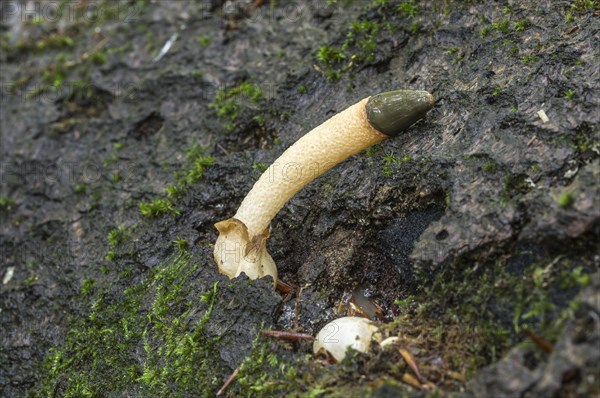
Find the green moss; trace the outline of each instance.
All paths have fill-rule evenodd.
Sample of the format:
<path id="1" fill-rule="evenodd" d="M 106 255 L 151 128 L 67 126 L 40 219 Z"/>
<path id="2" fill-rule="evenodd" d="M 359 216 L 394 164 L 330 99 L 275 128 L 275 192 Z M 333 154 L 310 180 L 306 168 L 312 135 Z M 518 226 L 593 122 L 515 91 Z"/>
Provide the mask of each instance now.
<path id="1" fill-rule="evenodd" d="M 588 285 L 591 281 L 590 274 L 586 272 L 582 266 L 578 266 L 571 270 L 562 270 L 559 277 L 559 285 L 560 289 L 569 289 L 578 286 L 584 286 Z"/>
<path id="2" fill-rule="evenodd" d="M 45 50 L 49 48 L 58 48 L 73 47 L 73 39 L 65 34 L 52 33 L 47 36 L 35 42 L 35 48 L 39 50 Z"/>
<path id="3" fill-rule="evenodd" d="M 168 185 L 165 190 L 167 198 L 157 198 L 148 202 L 143 202 L 139 204 L 139 209 L 141 214 L 148 217 L 155 217 L 161 214 L 166 213 L 178 216 L 179 212 L 175 207 L 177 200 L 183 196 L 189 189 L 194 184 L 202 178 L 207 167 L 215 163 L 215 159 L 211 156 L 205 155 L 205 148 L 199 145 L 193 145 L 186 153 L 186 161 L 181 170 L 175 172 L 176 183 Z"/>
<path id="4" fill-rule="evenodd" d="M 134 274 L 134 272 L 132 268 L 130 267 L 125 267 L 125 268 L 119 275 L 120 278 L 123 279 L 127 279 L 131 278 Z"/>
<path id="5" fill-rule="evenodd" d="M 129 237 L 130 232 L 122 226 L 118 227 L 108 232 L 107 236 L 107 240 L 109 245 L 109 249 L 106 256 L 105 255 L 106 260 L 111 261 L 115 259 L 119 253 L 118 254 L 118 249 Z"/>
<path id="6" fill-rule="evenodd" d="M 571 9 L 577 12 L 585 12 L 597 10 L 600 10 L 600 2 L 596 0 L 572 0 L 570 6 Z"/>
<path id="7" fill-rule="evenodd" d="M 420 295 L 411 296 L 397 301 L 406 307 L 405 314 L 394 321 L 393 328 L 397 328 L 408 334 L 419 331 L 421 339 L 429 344 L 428 350 L 432 350 L 431 354 L 442 357 L 443 368 L 436 366 L 436 371 L 444 372 L 452 371 L 468 375 L 477 369 L 498 359 L 500 355 L 510 347 L 510 322 L 499 322 L 495 310 L 500 307 L 512 304 L 511 297 L 513 286 L 495 283 L 503 278 L 512 278 L 502 272 L 502 266 L 480 269 L 463 264 L 455 264 L 437 274 L 432 284 L 425 282 L 426 290 Z"/>
<path id="8" fill-rule="evenodd" d="M 532 54 L 525 56 L 521 57 L 521 61 L 525 64 L 527 65 L 528 64 L 538 62 L 540 59 L 540 57 L 534 54 Z"/>
<path id="9" fill-rule="evenodd" d="M 119 226 L 119 227 L 110 231 L 107 235 L 107 239 L 111 247 L 115 247 L 122 243 L 126 238 L 127 240 L 128 235 L 124 227 L 123 226 Z"/>
<path id="10" fill-rule="evenodd" d="M 119 157 L 115 154 L 114 153 L 110 155 L 102 161 L 102 165 L 105 167 L 107 167 L 116 163 L 119 161 Z"/>
<path id="11" fill-rule="evenodd" d="M 509 56 L 514 57 L 516 57 L 517 56 L 519 51 L 517 46 L 518 45 L 514 44 L 509 48 L 508 52 Z"/>
<path id="12" fill-rule="evenodd" d="M 148 30 L 145 35 L 146 43 L 145 51 L 148 53 L 152 54 L 153 58 L 156 54 L 156 51 L 158 51 L 156 47 L 156 38 L 154 32 Z"/>
<path id="13" fill-rule="evenodd" d="M 489 162 L 484 163 L 482 167 L 482 170 L 487 173 L 490 173 L 495 171 L 497 167 L 496 163 L 492 161 L 487 161 Z"/>
<path id="14" fill-rule="evenodd" d="M 92 206 L 96 206 L 101 201 L 102 197 L 102 190 L 99 188 L 93 188 L 91 194 L 91 198 Z"/>
<path id="15" fill-rule="evenodd" d="M 179 253 L 182 253 L 188 250 L 189 248 L 189 242 L 186 240 L 182 238 L 178 238 L 174 240 L 173 243 Z"/>
<path id="16" fill-rule="evenodd" d="M 523 329 L 537 330 L 541 331 L 546 339 L 553 341 L 558 337 L 565 321 L 571 318 L 576 304 L 572 300 L 567 307 L 555 301 L 562 297 L 573 296 L 577 286 L 584 286 L 590 282 L 589 275 L 582 266 L 573 266 L 573 263 L 562 256 L 558 256 L 551 261 L 540 261 L 538 265 L 529 270 L 527 276 L 523 279 L 524 283 L 515 290 L 515 307 L 513 317 L 514 330 L 518 332 Z"/>
<path id="17" fill-rule="evenodd" d="M 342 47 L 342 50 L 346 50 L 352 47 L 358 50 L 352 56 L 354 61 L 359 63 L 368 62 L 373 62 L 375 58 L 375 54 L 377 47 L 376 39 L 380 30 L 379 24 L 375 22 L 367 20 L 362 20 L 352 24 L 349 31 L 346 36 L 346 39 Z"/>
<path id="18" fill-rule="evenodd" d="M 180 215 L 180 212 L 174 206 L 172 202 L 167 198 L 159 198 L 146 202 L 141 202 L 139 205 L 139 210 L 142 215 L 146 217 L 156 217 L 162 214 Z"/>
<path id="19" fill-rule="evenodd" d="M 49 349 L 40 376 L 40 383 L 32 395 L 40 397 L 55 396 L 67 397 L 136 395 L 143 396 L 213 396 L 221 381 L 215 374 L 223 374 L 221 361 L 215 347 L 217 341 L 206 337 L 206 325 L 211 315 L 214 304 L 218 297 L 218 287 L 216 283 L 195 300 L 190 300 L 188 280 L 198 267 L 189 255 L 181 254 L 159 265 L 150 271 L 145 279 L 132 285 L 115 296 L 109 289 L 103 291 L 92 301 L 89 317 L 74 319 L 63 345 Z M 144 307 L 144 302 L 153 303 L 150 309 Z"/>
<path id="20" fill-rule="evenodd" d="M 464 57 L 464 52 L 461 52 L 459 47 L 451 47 L 446 50 L 447 54 L 455 56 L 455 58 L 454 62 L 457 62 L 461 61 Z"/>
<path id="21" fill-rule="evenodd" d="M 304 94 L 308 93 L 308 89 L 306 85 L 299 85 L 296 87 L 296 91 L 300 94 Z"/>
<path id="22" fill-rule="evenodd" d="M 555 309 L 555 305 L 549 300 L 548 293 L 544 288 L 546 281 L 546 268 L 536 267 L 533 272 L 532 278 L 533 284 L 533 288 L 526 299 L 525 303 L 521 302 L 516 311 L 513 319 L 515 330 L 518 331 L 522 328 L 529 328 L 528 321 L 534 319 L 541 322 L 545 322 L 550 313 Z M 527 304 L 527 309 L 526 311 L 519 306 Z"/>
<path id="23" fill-rule="evenodd" d="M 187 159 L 181 170 L 175 173 L 176 181 L 176 185 L 169 185 L 166 189 L 166 193 L 168 197 L 174 200 L 182 196 L 190 187 L 201 179 L 207 167 L 214 164 L 215 159 L 211 156 L 205 155 L 205 148 L 195 144 L 186 152 L 186 157 Z"/>
<path id="24" fill-rule="evenodd" d="M 448 192 L 444 197 L 444 203 L 446 207 L 449 207 L 452 203 L 452 196 L 450 192 Z"/>
<path id="25" fill-rule="evenodd" d="M 45 69 L 42 73 L 41 77 L 43 82 L 47 85 L 52 87 L 56 89 L 60 88 L 64 84 L 66 77 L 66 72 L 62 67 L 58 67 L 53 69 Z"/>
<path id="26" fill-rule="evenodd" d="M 193 161 L 188 164 L 189 166 L 185 172 L 178 179 L 178 183 L 181 185 L 185 184 L 188 186 L 192 185 L 201 179 L 207 166 L 214 164 L 214 158 L 210 156 L 199 156 L 201 157 L 194 158 Z"/>
<path id="27" fill-rule="evenodd" d="M 230 100 L 227 100 L 226 93 L 227 92 L 223 90 L 219 90 L 216 95 L 214 101 L 209 105 L 216 110 L 218 117 L 224 118 L 228 118 L 233 120 L 237 119 L 238 115 L 238 105 L 234 102 Z"/>
<path id="28" fill-rule="evenodd" d="M 91 54 L 89 59 L 92 62 L 99 65 L 106 63 L 108 61 L 108 57 L 106 53 L 101 51 L 96 51 Z"/>
<path id="29" fill-rule="evenodd" d="M 117 256 L 118 254 L 116 250 L 114 249 L 110 249 L 107 253 L 105 257 L 105 259 L 109 261 L 113 261 Z M 104 274 L 104 271 L 103 272 Z"/>
<path id="30" fill-rule="evenodd" d="M 196 79 L 201 79 L 204 75 L 204 71 L 201 69 L 195 69 L 191 74 L 192 77 Z"/>
<path id="31" fill-rule="evenodd" d="M 80 293 L 82 296 L 86 296 L 90 295 L 93 291 L 96 285 L 95 280 L 91 278 L 87 278 L 82 281 L 80 289 Z"/>
<path id="32" fill-rule="evenodd" d="M 379 1 L 371 2 L 367 7 L 367 11 L 376 12 L 379 20 L 371 18 L 362 18 L 350 25 L 341 46 L 333 46 L 328 44 L 320 46 L 315 56 L 322 66 L 322 71 L 329 81 L 341 78 L 342 74 L 365 65 L 375 62 L 379 39 L 382 32 L 392 32 L 396 29 L 395 24 L 387 20 L 396 13 L 407 18 L 413 18 L 418 9 L 415 1 L 408 0 L 402 2 L 395 8 L 386 1 Z M 412 33 L 417 33 L 420 25 L 415 25 Z"/>
<path id="33" fill-rule="evenodd" d="M 173 199 L 177 199 L 184 195 L 187 191 L 188 189 L 187 185 L 179 184 L 175 184 L 177 185 L 168 185 L 165 190 L 165 192 L 169 198 Z"/>
<path id="34" fill-rule="evenodd" d="M 517 32 L 525 31 L 529 26 L 530 24 L 528 19 L 523 19 L 514 23 L 514 30 Z"/>
<path id="35" fill-rule="evenodd" d="M 10 211 L 14 205 L 15 203 L 14 199 L 7 197 L 0 196 L 0 210 Z"/>
<path id="36" fill-rule="evenodd" d="M 570 12 L 567 12 L 565 15 L 565 22 L 568 23 L 572 23 L 575 19 L 574 15 Z"/>
<path id="37" fill-rule="evenodd" d="M 328 45 L 325 45 L 320 47 L 317 53 L 317 59 L 322 62 L 325 66 L 325 74 L 328 80 L 338 80 L 341 76 L 341 71 L 336 69 L 334 66 L 338 64 L 345 59 L 345 55 L 341 49 L 335 49 Z"/>
<path id="38" fill-rule="evenodd" d="M 40 72 L 39 79 L 36 83 L 35 87 L 26 91 L 25 99 L 33 99 L 45 91 L 53 91 L 58 89 L 68 82 L 71 89 L 71 97 L 78 95 L 78 90 L 92 90 L 93 85 L 88 81 L 93 67 L 106 63 L 111 49 L 98 49 L 89 53 L 86 52 L 80 55 L 74 56 L 70 56 L 71 48 L 75 47 L 75 42 L 73 38 L 64 33 L 53 33 L 43 37 L 34 43 L 28 42 L 21 43 L 18 47 L 19 52 L 32 48 L 43 51 L 48 51 L 48 49 L 58 49 L 62 51 L 58 53 L 46 65 Z M 90 21 L 86 19 L 83 24 L 84 26 Z M 74 15 L 75 19 L 78 20 L 78 16 Z M 105 4 L 100 6 L 105 8 Z M 73 80 L 74 75 L 77 79 Z"/>
<path id="39" fill-rule="evenodd" d="M 369 147 L 363 151 L 364 156 L 368 158 L 372 158 L 381 153 L 382 149 L 382 147 L 380 144 L 376 144 L 370 147 Z"/>
<path id="40" fill-rule="evenodd" d="M 263 91 L 260 87 L 247 81 L 242 83 L 239 87 L 239 92 L 248 98 L 252 102 L 256 102 L 260 101 L 263 97 Z"/>
<path id="41" fill-rule="evenodd" d="M 198 42 L 202 47 L 206 48 L 210 45 L 211 41 L 211 37 L 207 35 L 203 35 L 198 38 Z"/>
<path id="42" fill-rule="evenodd" d="M 328 45 L 320 46 L 317 55 L 317 59 L 323 63 L 327 65 L 332 65 L 336 63 L 345 59 L 345 56 L 341 50 L 335 49 Z"/>
<path id="43" fill-rule="evenodd" d="M 528 176 L 524 174 L 509 174 L 504 177 L 504 180 L 502 186 L 502 191 L 500 197 L 502 204 L 505 204 L 512 200 L 518 199 L 523 195 L 527 193 L 531 190 L 531 186 L 528 180 Z"/>
<path id="44" fill-rule="evenodd" d="M 509 32 L 509 26 L 510 22 L 509 18 L 505 18 L 501 20 L 496 22 L 495 22 L 490 25 L 490 28 L 498 32 L 505 33 Z"/>
<path id="45" fill-rule="evenodd" d="M 240 365 L 238 375 L 235 382 L 235 386 L 231 386 L 230 389 L 235 391 L 233 396 L 262 397 L 285 396 L 291 396 L 293 392 L 297 396 L 307 389 L 307 382 L 310 376 L 299 371 L 297 367 L 306 362 L 306 358 L 301 357 L 294 360 L 295 364 L 277 355 L 266 343 L 263 338 L 259 335 L 253 343 L 253 347 L 248 355 Z"/>
<path id="46" fill-rule="evenodd" d="M 398 5 L 397 10 L 400 14 L 401 15 L 407 18 L 413 18 L 417 15 L 418 11 L 418 6 L 415 0 L 404 0 Z"/>
<path id="47" fill-rule="evenodd" d="M 33 26 L 39 26 L 44 24 L 45 20 L 41 15 L 37 15 L 33 17 L 33 18 L 26 20 L 26 24 Z"/>
<path id="48" fill-rule="evenodd" d="M 558 199 L 558 206 L 564 209 L 567 209 L 571 207 L 575 201 L 575 199 L 574 195 L 570 192 L 566 192 L 561 195 Z"/>
<path id="49" fill-rule="evenodd" d="M 371 0 L 371 2 L 366 6 L 369 8 L 377 7 L 380 6 L 384 6 L 388 5 L 390 0 Z"/>
<path id="50" fill-rule="evenodd" d="M 440 356 L 444 365 L 435 367 L 435 372 L 456 371 L 468 375 L 480 367 L 496 360 L 522 338 L 520 332 L 525 328 L 535 331 L 550 341 L 555 341 L 565 322 L 572 314 L 574 304 L 565 309 L 565 305 L 576 293 L 579 287 L 590 283 L 589 269 L 581 265 L 580 259 L 572 261 L 568 255 L 542 256 L 524 264 L 524 260 L 530 258 L 530 254 L 524 253 L 476 265 L 470 260 L 457 260 L 438 272 L 432 282 L 428 282 L 429 275 L 423 275 L 419 278 L 424 289 L 422 293 L 398 299 L 395 304 L 400 307 L 398 312 L 402 314 L 391 326 L 393 330 L 398 330 L 407 335 L 420 335 L 413 343 L 424 347 L 419 341 L 428 342 L 432 355 Z"/>
<path id="51" fill-rule="evenodd" d="M 568 100 L 572 100 L 574 98 L 575 94 L 575 92 L 573 90 L 569 89 L 564 92 L 564 98 Z"/>
<path id="52" fill-rule="evenodd" d="M 262 114 L 258 114 L 252 117 L 252 120 L 257 122 L 259 125 L 263 126 L 266 120 L 266 115 Z"/>
<path id="53" fill-rule="evenodd" d="M 239 85 L 225 90 L 221 89 L 218 89 L 213 100 L 209 105 L 209 107 L 215 110 L 218 117 L 232 123 L 233 127 L 235 127 L 234 123 L 238 118 L 240 114 L 241 105 L 244 99 L 249 101 L 251 103 L 257 103 L 263 99 L 264 94 L 262 88 L 248 81 L 244 81 Z"/>
<path id="54" fill-rule="evenodd" d="M 412 35 L 416 35 L 420 32 L 421 28 L 421 23 L 417 21 L 416 21 L 410 24 L 409 31 Z"/>
<path id="55" fill-rule="evenodd" d="M 266 163 L 258 162 L 252 164 L 252 168 L 255 170 L 257 170 L 262 173 L 263 173 L 267 170 L 268 166 Z"/>
<path id="56" fill-rule="evenodd" d="M 117 172 L 115 172 L 111 174 L 111 181 L 116 182 L 117 182 L 121 181 L 123 177 L 122 177 L 121 173 Z"/>
<path id="57" fill-rule="evenodd" d="M 23 281 L 23 285 L 26 287 L 33 286 L 38 281 L 38 277 L 37 274 L 33 273 L 32 273 Z"/>
<path id="58" fill-rule="evenodd" d="M 393 175 L 398 167 L 405 163 L 409 162 L 413 160 L 410 155 L 405 155 L 401 157 L 396 155 L 393 153 L 389 153 L 383 157 L 383 167 L 382 171 L 385 177 L 389 177 Z"/>

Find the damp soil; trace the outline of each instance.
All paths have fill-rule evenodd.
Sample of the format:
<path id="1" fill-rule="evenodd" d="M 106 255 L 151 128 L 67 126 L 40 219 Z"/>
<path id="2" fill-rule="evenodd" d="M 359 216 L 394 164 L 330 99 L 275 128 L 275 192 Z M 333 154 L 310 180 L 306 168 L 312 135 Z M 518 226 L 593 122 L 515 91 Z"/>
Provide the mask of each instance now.
<path id="1" fill-rule="evenodd" d="M 468 397 L 592 396 L 600 393 L 599 315 L 600 259 L 600 8 L 595 1 L 300 1 L 289 4 L 272 1 L 176 1 L 27 2 L 16 0 L 1 4 L 0 103 L 0 396 L 213 396 L 237 368 L 237 378 L 224 390 L 224 396 L 451 396 Z M 212 259 L 216 222 L 230 217 L 263 170 L 305 132 L 368 95 L 399 88 L 430 90 L 436 99 L 435 108 L 402 136 L 384 142 L 343 162 L 298 193 L 273 220 L 268 247 L 290 292 L 274 291 L 272 280 L 228 279 L 218 273 Z M 328 364 L 312 355 L 311 343 L 277 341 L 259 334 L 265 328 L 316 334 L 325 323 L 352 312 L 354 306 L 377 319 L 385 335 L 396 335 L 418 365 L 421 381 L 398 349 L 352 353 L 340 364 Z"/>

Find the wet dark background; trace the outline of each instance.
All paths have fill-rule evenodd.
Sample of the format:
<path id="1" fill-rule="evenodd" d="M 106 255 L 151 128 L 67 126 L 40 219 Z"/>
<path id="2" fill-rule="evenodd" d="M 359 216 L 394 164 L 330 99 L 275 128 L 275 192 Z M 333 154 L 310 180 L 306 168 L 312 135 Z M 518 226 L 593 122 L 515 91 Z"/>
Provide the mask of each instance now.
<path id="1" fill-rule="evenodd" d="M 419 362 L 423 375 L 441 389 L 474 396 L 585 396 L 599 392 L 598 312 L 600 128 L 599 9 L 596 1 L 534 2 L 301 1 L 288 4 L 272 1 L 126 1 L 30 2 L 11 0 L 1 2 L 0 223 L 0 390 L 2 396 L 213 396 L 233 370 L 243 363 L 238 381 L 227 390 L 231 396 L 349 396 L 349 391 L 382 396 L 418 394 L 399 381 L 407 367 L 398 355 L 377 352 L 326 368 L 309 358 L 310 344 L 287 345 L 256 337 L 259 329 L 269 327 L 316 333 L 323 324 L 344 313 L 354 288 L 381 308 L 387 334 L 400 334 Z M 231 216 L 262 170 L 305 132 L 367 95 L 398 88 L 427 89 L 436 97 L 436 107 L 406 134 L 349 159 L 300 192 L 273 221 L 269 248 L 283 280 L 303 290 L 287 296 L 272 291 L 269 281 L 228 280 L 216 273 L 211 253 L 216 234 L 213 223 Z M 545 353 L 522 330 L 526 329 L 554 345 L 553 354 Z"/>

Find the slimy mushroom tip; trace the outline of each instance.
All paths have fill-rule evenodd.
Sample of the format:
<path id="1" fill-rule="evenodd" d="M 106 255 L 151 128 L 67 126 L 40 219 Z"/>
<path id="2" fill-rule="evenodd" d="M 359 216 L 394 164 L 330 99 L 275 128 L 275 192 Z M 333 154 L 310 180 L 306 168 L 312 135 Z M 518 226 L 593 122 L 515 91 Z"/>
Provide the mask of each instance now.
<path id="1" fill-rule="evenodd" d="M 390 137 L 394 137 L 398 135 L 424 116 L 434 106 L 434 98 L 428 91 L 399 90 L 381 93 L 370 97 L 366 105 L 367 118 L 369 122 L 374 128 Z"/>

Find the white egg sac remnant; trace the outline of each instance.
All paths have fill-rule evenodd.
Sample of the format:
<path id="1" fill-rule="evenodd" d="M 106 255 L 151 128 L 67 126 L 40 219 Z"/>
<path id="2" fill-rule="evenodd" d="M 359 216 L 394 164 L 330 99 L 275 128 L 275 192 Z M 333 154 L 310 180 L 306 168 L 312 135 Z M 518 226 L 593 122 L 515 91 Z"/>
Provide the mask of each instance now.
<path id="1" fill-rule="evenodd" d="M 342 317 L 329 323 L 322 328 L 317 335 L 313 344 L 313 351 L 316 353 L 323 349 L 329 352 L 338 362 L 343 360 L 346 354 L 347 349 L 351 348 L 360 352 L 366 353 L 370 350 L 371 341 L 375 334 L 379 335 L 379 329 L 374 322 L 368 319 L 359 317 Z"/>

